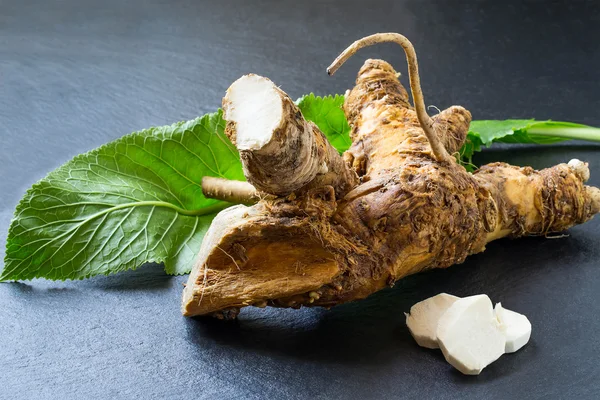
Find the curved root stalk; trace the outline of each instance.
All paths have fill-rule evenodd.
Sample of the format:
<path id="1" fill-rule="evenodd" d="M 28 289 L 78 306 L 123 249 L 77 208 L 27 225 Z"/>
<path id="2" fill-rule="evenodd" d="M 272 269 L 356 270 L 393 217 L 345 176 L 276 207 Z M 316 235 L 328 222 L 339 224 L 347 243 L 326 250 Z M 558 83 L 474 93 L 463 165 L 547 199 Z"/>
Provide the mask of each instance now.
<path id="1" fill-rule="evenodd" d="M 212 223 L 184 292 L 183 311 L 185 315 L 215 314 L 221 317 L 234 317 L 243 306 L 329 306 L 363 298 L 407 275 L 433 268 L 444 268 L 464 261 L 468 255 L 483 251 L 490 241 L 508 236 L 541 235 L 563 230 L 586 221 L 600 211 L 600 190 L 583 184 L 590 177 L 586 163 L 576 160 L 539 171 L 497 163 L 484 166 L 474 174 L 468 173 L 451 158 L 440 158 L 432 143 L 437 141 L 447 154 L 457 151 L 464 141 L 472 116 L 462 107 L 451 107 L 424 123 L 420 109 L 416 63 L 410 68 L 416 111 L 410 106 L 407 93 L 390 64 L 380 60 L 367 60 L 359 73 L 355 86 L 346 98 L 344 109 L 351 126 L 353 145 L 343 156 L 361 178 L 360 182 L 338 179 L 345 173 L 338 173 L 335 179 L 317 181 L 306 177 L 291 185 L 278 183 L 290 169 L 308 160 L 295 159 L 284 137 L 301 137 L 312 129 L 296 115 L 286 96 L 276 91 L 282 110 L 276 129 L 266 129 L 266 140 L 243 157 L 248 179 L 263 190 L 283 195 L 300 187 L 299 195 L 263 200 L 252 207 L 238 206 L 221 212 Z M 292 163 L 284 173 L 271 169 L 270 159 Z M 230 108 L 226 113 L 232 130 L 236 116 Z M 257 109 L 276 107 L 266 99 Z M 243 128 L 238 124 L 236 138 L 239 146 Z M 296 139 L 298 154 L 306 141 Z M 269 174 L 255 172 L 256 168 L 270 170 Z M 381 38 L 376 37 L 361 43 L 379 42 Z"/>

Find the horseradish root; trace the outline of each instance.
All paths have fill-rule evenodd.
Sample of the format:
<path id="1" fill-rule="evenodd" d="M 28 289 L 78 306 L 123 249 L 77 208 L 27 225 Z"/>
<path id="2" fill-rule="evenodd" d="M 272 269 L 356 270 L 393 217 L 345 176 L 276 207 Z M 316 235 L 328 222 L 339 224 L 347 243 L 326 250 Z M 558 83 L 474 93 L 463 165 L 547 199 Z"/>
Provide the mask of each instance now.
<path id="1" fill-rule="evenodd" d="M 341 158 L 314 124 L 307 122 L 289 97 L 269 80 L 255 75 L 243 76 L 230 87 L 223 102 L 228 134 L 240 152 L 246 178 L 259 191 L 275 198 L 262 198 L 254 207 L 238 206 L 222 211 L 213 222 L 207 234 L 184 292 L 183 315 L 213 314 L 230 317 L 247 305 L 284 307 L 329 306 L 363 298 L 408 275 L 433 268 L 444 268 L 464 261 L 468 255 L 483 251 L 487 243 L 498 238 L 548 234 L 585 222 L 600 210 L 600 190 L 583 184 L 590 174 L 585 163 L 560 164 L 542 171 L 500 163 L 488 164 L 471 175 L 450 156 L 464 143 L 472 115 L 463 107 L 453 106 L 432 117 L 427 116 L 420 87 L 415 53 L 409 41 L 399 34 L 378 34 L 358 41 L 341 55 L 332 68 L 331 73 L 359 48 L 382 41 L 398 42 L 406 51 L 415 109 L 391 65 L 381 60 L 367 60 L 359 72 L 356 84 L 345 99 L 344 110 L 351 127 L 352 146 Z"/>

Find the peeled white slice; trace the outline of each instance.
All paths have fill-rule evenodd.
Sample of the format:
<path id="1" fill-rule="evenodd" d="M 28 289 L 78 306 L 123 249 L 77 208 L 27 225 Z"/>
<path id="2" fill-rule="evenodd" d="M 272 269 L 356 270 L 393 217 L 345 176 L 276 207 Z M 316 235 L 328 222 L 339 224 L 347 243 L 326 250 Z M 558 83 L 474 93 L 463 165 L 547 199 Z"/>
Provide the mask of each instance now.
<path id="1" fill-rule="evenodd" d="M 439 348 L 436 332 L 437 332 L 438 322 L 440 318 L 453 303 L 460 298 L 443 292 L 437 295 L 417 303 L 411 307 L 410 314 L 406 314 L 406 323 L 411 334 L 419 346 L 434 349 Z"/>
<path id="2" fill-rule="evenodd" d="M 514 353 L 528 343 L 531 335 L 532 327 L 530 322 L 527 317 L 519 313 L 503 308 L 500 302 L 495 305 L 495 313 L 499 321 L 504 327 L 506 336 L 505 353 Z"/>
<path id="3" fill-rule="evenodd" d="M 491 301 L 487 295 L 477 295 L 460 299 L 454 302 L 442 316 L 439 320 L 437 332 L 438 342 L 446 360 L 463 374 L 472 375 L 477 375 L 488 365 L 499 358 L 505 352 L 506 337 L 503 327 L 496 317 Z"/>

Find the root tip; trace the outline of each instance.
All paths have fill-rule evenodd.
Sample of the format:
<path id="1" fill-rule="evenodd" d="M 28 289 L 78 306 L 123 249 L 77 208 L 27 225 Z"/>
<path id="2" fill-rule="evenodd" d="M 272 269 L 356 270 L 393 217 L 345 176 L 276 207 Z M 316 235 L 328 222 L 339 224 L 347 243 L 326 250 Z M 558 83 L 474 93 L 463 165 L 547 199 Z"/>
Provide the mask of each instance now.
<path id="1" fill-rule="evenodd" d="M 591 215 L 597 214 L 600 210 L 600 189 L 596 187 L 590 186 L 586 186 L 586 190 L 591 202 Z"/>
<path id="2" fill-rule="evenodd" d="M 587 163 L 579 160 L 577 159 L 573 159 L 568 162 L 568 165 L 573 172 L 584 182 L 588 181 L 590 177 L 590 172 Z"/>

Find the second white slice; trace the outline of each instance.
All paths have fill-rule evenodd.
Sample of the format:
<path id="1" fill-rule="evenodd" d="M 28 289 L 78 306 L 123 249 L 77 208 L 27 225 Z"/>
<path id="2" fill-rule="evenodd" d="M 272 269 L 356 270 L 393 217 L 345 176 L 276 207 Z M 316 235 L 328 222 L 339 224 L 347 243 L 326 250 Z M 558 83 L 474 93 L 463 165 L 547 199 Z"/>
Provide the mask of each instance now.
<path id="1" fill-rule="evenodd" d="M 460 299 L 454 302 L 443 315 L 439 321 L 436 335 L 441 349 L 447 361 L 464 374 L 477 375 L 487 366 L 504 354 L 505 349 L 506 337 L 502 327 L 495 315 L 491 301 L 487 295 L 477 295 Z"/>
<path id="2" fill-rule="evenodd" d="M 504 326 L 506 337 L 505 353 L 513 353 L 522 348 L 530 339 L 532 328 L 531 324 L 527 317 L 519 313 L 503 308 L 501 303 L 497 303 L 495 309 L 495 313 L 500 323 Z"/>

